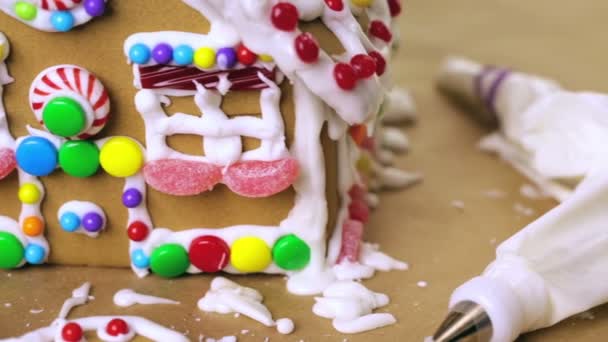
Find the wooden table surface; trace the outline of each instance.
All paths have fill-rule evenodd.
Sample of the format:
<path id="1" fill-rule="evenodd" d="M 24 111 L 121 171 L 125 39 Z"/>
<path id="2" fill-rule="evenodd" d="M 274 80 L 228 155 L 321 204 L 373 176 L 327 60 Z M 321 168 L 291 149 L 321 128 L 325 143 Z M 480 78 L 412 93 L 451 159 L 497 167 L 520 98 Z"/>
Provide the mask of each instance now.
<path id="1" fill-rule="evenodd" d="M 343 336 L 332 330 L 331 321 L 314 316 L 311 311 L 313 297 L 295 297 L 286 292 L 283 278 L 264 276 L 231 277 L 242 284 L 259 289 L 266 297 L 265 302 L 276 317 L 292 317 L 297 325 L 294 334 L 285 336 L 246 318 L 201 313 L 196 307 L 196 301 L 206 292 L 211 276 L 197 276 L 167 281 L 151 277 L 139 281 L 129 270 L 44 267 L 0 273 L 0 337 L 13 336 L 49 324 L 72 289 L 87 280 L 93 283 L 94 302 L 75 309 L 71 317 L 112 314 L 138 314 L 186 333 L 196 341 L 200 334 L 212 337 L 237 334 L 240 341 L 300 341 L 418 341 L 431 334 L 443 317 L 451 291 L 462 282 L 479 273 L 492 259 L 497 244 L 555 205 L 552 200 L 531 200 L 521 196 L 518 189 L 527 181 L 499 160 L 476 150 L 477 139 L 490 131 L 478 125 L 459 109 L 452 106 L 435 91 L 433 79 L 440 61 L 449 54 L 459 54 L 490 63 L 510 65 L 523 70 L 536 72 L 561 80 L 565 86 L 578 89 L 608 90 L 603 66 L 607 64 L 605 30 L 608 2 L 587 0 L 573 2 L 541 0 L 471 0 L 449 1 L 407 0 L 402 21 L 401 51 L 396 58 L 396 84 L 412 89 L 419 107 L 420 121 L 415 127 L 405 128 L 414 144 L 410 154 L 398 160 L 398 166 L 425 173 L 425 182 L 406 191 L 387 193 L 382 196 L 382 207 L 374 214 L 373 221 L 367 232 L 367 241 L 380 243 L 384 251 L 409 263 L 412 269 L 405 272 L 382 273 L 364 283 L 372 290 L 387 293 L 393 302 L 381 311 L 394 313 L 400 323 L 390 327 L 355 336 Z M 523 336 L 520 341 L 603 341 L 608 333 L 608 308 L 592 310 L 594 319 L 574 318 L 548 329 Z M 182 305 L 117 308 L 111 304 L 111 296 L 120 288 L 129 288 L 182 301 Z M 517 203 L 534 209 L 535 215 L 526 218 L 513 209 Z M 490 190 L 499 190 L 506 194 L 505 198 L 493 199 L 484 194 Z M 464 209 L 455 208 L 451 203 L 456 200 L 464 203 Z M 417 286 L 418 281 L 426 281 L 429 286 L 422 288 Z M 43 313 L 31 314 L 31 309 L 43 309 Z"/>

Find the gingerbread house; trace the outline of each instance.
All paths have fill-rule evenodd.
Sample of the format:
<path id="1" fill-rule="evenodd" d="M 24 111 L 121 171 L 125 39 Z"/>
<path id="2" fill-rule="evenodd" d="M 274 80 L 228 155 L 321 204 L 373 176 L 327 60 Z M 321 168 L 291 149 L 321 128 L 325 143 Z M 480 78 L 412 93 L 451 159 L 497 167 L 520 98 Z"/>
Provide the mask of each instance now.
<path id="1" fill-rule="evenodd" d="M 131 267 L 139 277 L 151 272 L 167 278 L 190 273 L 289 273 L 294 281 L 289 288 L 296 292 L 309 292 L 303 283 L 315 283 L 331 264 L 358 262 L 364 225 L 369 217 L 370 187 L 377 188 L 382 167 L 376 160 L 383 104 L 390 89 L 391 22 L 399 11 L 398 2 L 382 0 L 317 0 L 295 1 L 186 0 L 174 3 L 158 2 L 153 10 L 172 14 L 163 22 L 149 22 L 134 2 L 116 2 L 111 16 L 91 22 L 84 30 L 74 30 L 58 35 L 28 35 L 28 40 L 13 40 L 13 51 L 18 51 L 9 62 L 17 82 L 31 82 L 29 89 L 19 86 L 13 94 L 8 86 L 6 115 L 1 115 L 0 175 L 5 177 L 0 187 L 6 209 L 0 227 L 0 268 L 49 263 L 69 265 Z M 44 59 L 30 55 L 26 46 L 41 46 L 54 50 Z M 8 36 L 21 37 L 17 20 L 4 29 Z M 0 68 L 0 85 L 11 80 L 4 66 Z M 8 41 L 0 40 L 2 58 L 8 56 Z M 71 1 L 75 11 L 88 11 L 80 1 Z M 8 13 L 27 23 L 20 10 Z M 45 10 L 46 1 L 27 3 Z M 128 17 L 129 26 L 114 25 Z M 125 26 L 133 35 L 124 37 Z M 84 33 L 96 32 L 94 39 Z"/>

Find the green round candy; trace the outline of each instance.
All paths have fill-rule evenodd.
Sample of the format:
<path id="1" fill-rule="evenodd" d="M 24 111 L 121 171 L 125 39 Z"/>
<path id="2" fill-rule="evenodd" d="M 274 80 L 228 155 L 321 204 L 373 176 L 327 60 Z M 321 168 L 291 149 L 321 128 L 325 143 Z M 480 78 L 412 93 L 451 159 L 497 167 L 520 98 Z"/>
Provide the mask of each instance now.
<path id="1" fill-rule="evenodd" d="M 0 269 L 11 269 L 17 267 L 22 261 L 24 257 L 24 248 L 22 244 L 14 235 L 7 232 L 0 232 Z"/>
<path id="2" fill-rule="evenodd" d="M 178 244 L 165 244 L 156 248 L 152 253 L 150 259 L 150 267 L 153 272 L 161 277 L 170 278 L 180 276 L 186 272 L 190 264 L 188 254 L 184 247 Z"/>
<path id="3" fill-rule="evenodd" d="M 15 5 L 15 14 L 21 19 L 26 21 L 30 21 L 36 18 L 37 14 L 37 7 L 33 4 L 28 2 L 22 1 L 18 1 Z"/>
<path id="4" fill-rule="evenodd" d="M 275 244 L 272 251 L 274 262 L 283 269 L 288 270 L 300 270 L 307 266 L 310 260 L 311 251 L 309 246 L 302 240 L 293 234 L 292 234 L 281 237 Z"/>
<path id="5" fill-rule="evenodd" d="M 80 104 L 74 99 L 67 97 L 57 97 L 48 102 L 43 109 L 43 120 L 44 124 L 51 133 L 64 137 L 70 137 L 78 135 L 85 128 L 86 122 L 86 113 Z"/>
<path id="6" fill-rule="evenodd" d="M 100 160 L 99 158 L 100 152 L 97 146 L 93 143 L 89 141 L 69 141 L 62 145 L 59 151 L 59 163 L 64 172 L 74 177 L 84 178 L 94 175 L 100 167 Z"/>

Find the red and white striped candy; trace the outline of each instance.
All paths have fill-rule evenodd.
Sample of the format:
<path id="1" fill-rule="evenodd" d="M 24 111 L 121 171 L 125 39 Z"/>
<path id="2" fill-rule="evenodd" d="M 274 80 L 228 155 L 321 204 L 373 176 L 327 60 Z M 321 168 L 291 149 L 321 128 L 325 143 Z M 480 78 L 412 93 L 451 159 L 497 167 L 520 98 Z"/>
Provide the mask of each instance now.
<path id="1" fill-rule="evenodd" d="M 69 97 L 79 102 L 87 114 L 87 128 L 76 137 L 82 139 L 89 138 L 102 130 L 108 120 L 110 109 L 110 100 L 106 89 L 99 79 L 88 71 L 80 67 L 72 65 L 61 65 L 49 68 L 41 72 L 32 83 L 29 94 L 30 100 L 30 105 L 38 121 L 43 123 L 43 114 L 44 106 L 52 99 L 58 97 Z"/>
<path id="2" fill-rule="evenodd" d="M 38 7 L 42 8 L 42 9 L 54 11 L 55 10 L 62 10 L 62 11 L 71 9 L 81 4 L 83 0 L 38 0 L 37 3 Z"/>

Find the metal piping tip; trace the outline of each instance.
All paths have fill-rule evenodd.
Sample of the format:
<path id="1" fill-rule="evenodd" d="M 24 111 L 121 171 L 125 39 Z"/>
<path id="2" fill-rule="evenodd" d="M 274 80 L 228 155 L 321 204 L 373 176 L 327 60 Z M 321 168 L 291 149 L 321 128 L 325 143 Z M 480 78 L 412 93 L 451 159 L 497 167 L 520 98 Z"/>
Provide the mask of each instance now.
<path id="1" fill-rule="evenodd" d="M 433 342 L 489 342 L 492 337 L 492 325 L 489 317 L 483 308 L 478 304 L 470 301 L 466 301 L 457 304 L 449 313 L 447 317 L 437 330 L 433 337 Z"/>

